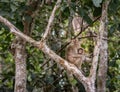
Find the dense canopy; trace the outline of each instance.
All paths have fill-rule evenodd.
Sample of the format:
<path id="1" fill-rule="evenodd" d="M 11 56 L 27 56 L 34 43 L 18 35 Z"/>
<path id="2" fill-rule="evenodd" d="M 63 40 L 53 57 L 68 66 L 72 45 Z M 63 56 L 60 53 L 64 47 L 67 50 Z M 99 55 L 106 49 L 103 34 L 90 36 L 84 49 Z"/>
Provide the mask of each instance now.
<path id="1" fill-rule="evenodd" d="M 0 0 L 0 92 L 119 92 L 120 90 L 120 0 Z M 76 55 L 73 51 L 75 57 L 79 54 L 84 53 L 81 57 L 85 57 L 85 59 L 78 62 L 82 62 L 80 68 L 75 64 L 70 62 L 66 57 L 68 51 L 67 47 L 71 46 L 72 42 L 77 39 L 78 40 L 79 48 L 84 52 L 78 52 Z M 88 56 L 90 58 L 90 62 L 87 61 Z M 78 48 L 74 44 L 74 48 Z"/>

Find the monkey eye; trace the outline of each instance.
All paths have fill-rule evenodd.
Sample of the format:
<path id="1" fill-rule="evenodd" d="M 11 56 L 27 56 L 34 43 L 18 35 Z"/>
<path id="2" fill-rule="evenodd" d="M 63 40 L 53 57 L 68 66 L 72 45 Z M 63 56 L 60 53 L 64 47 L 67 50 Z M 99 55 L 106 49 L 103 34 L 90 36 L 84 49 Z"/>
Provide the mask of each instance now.
<path id="1" fill-rule="evenodd" d="M 82 54 L 83 52 L 83 48 L 80 48 L 77 50 L 78 54 Z"/>

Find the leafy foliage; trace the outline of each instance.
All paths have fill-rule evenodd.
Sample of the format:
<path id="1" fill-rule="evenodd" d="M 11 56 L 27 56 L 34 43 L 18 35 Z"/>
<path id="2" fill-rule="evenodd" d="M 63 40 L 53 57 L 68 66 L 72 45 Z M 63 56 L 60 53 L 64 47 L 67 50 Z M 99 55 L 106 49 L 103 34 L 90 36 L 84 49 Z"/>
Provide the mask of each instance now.
<path id="1" fill-rule="evenodd" d="M 40 51 L 29 44 L 27 44 L 26 48 L 27 54 L 28 52 L 27 63 L 27 74 L 28 72 L 27 81 L 27 88 L 29 92 L 31 92 L 34 90 L 40 90 L 45 87 L 50 87 L 49 92 L 61 92 L 64 90 L 62 89 L 69 90 L 71 87 L 71 83 L 80 87 L 79 92 L 84 92 L 84 89 L 79 82 L 74 79 L 70 82 L 67 77 L 66 75 L 66 71 L 63 70 L 59 68 L 57 64 L 47 56 L 45 55 Z M 76 13 L 84 19 L 88 24 L 98 26 L 98 22 L 93 24 L 93 20 L 89 14 L 91 14 L 93 18 L 101 15 L 101 6 L 100 6 L 103 1 L 104 0 L 71 0 L 71 4 L 68 4 L 67 0 L 63 0 L 62 4 L 60 8 L 56 13 L 55 20 L 52 26 L 52 29 L 51 34 L 47 42 L 51 49 L 53 50 L 64 58 L 65 58 L 64 53 L 65 55 L 65 49 L 58 52 L 58 50 L 62 48 L 66 42 L 67 39 L 71 37 L 67 34 L 69 34 L 69 24 L 70 20 L 69 19 L 73 17 Z M 108 90 L 111 92 L 119 91 L 120 81 L 120 75 L 120 50 L 119 52 L 120 46 L 119 47 L 120 41 L 120 39 L 119 41 L 120 35 L 120 9 L 119 4 L 120 6 L 120 0 L 111 0 L 111 2 L 109 8 L 109 14 L 108 12 L 109 18 L 109 36 L 110 42 L 108 39 L 109 43 L 109 64 L 107 86 Z M 9 48 L 13 39 L 14 39 L 14 36 L 8 32 L 6 27 L 1 24 L 0 25 L 0 58 L 2 58 L 2 63 L 0 60 L 0 62 L 3 66 L 2 73 L 0 77 L 0 92 L 2 89 L 8 89 L 9 91 L 13 90 L 14 86 L 14 62 L 12 54 L 9 52 Z M 22 31 L 23 31 L 23 27 L 22 20 L 24 11 L 28 8 L 29 8 L 26 4 L 26 0 L 0 0 L 0 15 L 1 15 L 5 17 L 9 20 L 17 27 Z M 44 3 L 43 7 L 41 7 L 35 22 L 34 29 L 31 34 L 31 37 L 35 39 L 36 40 L 40 40 L 40 39 L 43 34 L 55 2 L 56 1 L 52 0 L 53 1 L 51 5 L 47 4 Z M 92 44 L 91 39 L 87 40 L 87 42 L 86 40 L 82 46 L 86 51 L 91 52 L 93 47 L 93 42 Z M 29 22 L 31 18 L 26 16 L 25 17 Z M 84 66 L 89 68 L 89 65 L 85 64 Z M 90 72 L 86 71 L 86 75 L 90 74 L 88 73 Z M 97 27 L 93 29 L 97 30 Z M 49 63 L 50 60 L 53 63 Z M 47 63 L 44 65 L 45 61 Z M 73 36 L 73 34 L 70 34 L 71 35 Z"/>
<path id="2" fill-rule="evenodd" d="M 97 7 L 100 7 L 100 5 L 102 2 L 102 0 L 92 0 L 94 5 Z"/>

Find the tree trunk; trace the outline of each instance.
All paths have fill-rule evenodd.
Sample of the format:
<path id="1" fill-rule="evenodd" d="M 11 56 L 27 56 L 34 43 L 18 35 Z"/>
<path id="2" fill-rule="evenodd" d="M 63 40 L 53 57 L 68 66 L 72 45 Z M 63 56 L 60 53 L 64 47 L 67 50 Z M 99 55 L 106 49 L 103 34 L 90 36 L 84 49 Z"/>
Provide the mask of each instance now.
<path id="1" fill-rule="evenodd" d="M 101 43 L 102 46 L 100 50 L 100 59 L 98 71 L 97 80 L 97 92 L 106 92 L 106 81 L 107 71 L 108 65 L 107 67 L 108 63 L 107 65 L 108 59 L 108 44 L 107 40 L 102 40 Z M 103 37 L 107 39 L 108 38 L 108 34 L 107 25 L 106 24 L 108 23 L 106 23 L 104 28 Z M 103 4 L 103 8 L 106 7 L 108 7 L 108 3 L 107 5 L 108 1 L 107 3 Z M 107 20 L 107 11 L 106 14 L 106 20 L 105 23 Z"/>
<path id="2" fill-rule="evenodd" d="M 86 92 L 96 92 L 95 89 L 95 87 L 91 85 L 89 85 L 85 87 L 86 89 L 85 88 Z"/>
<path id="3" fill-rule="evenodd" d="M 103 40 L 102 43 L 102 47 L 100 51 L 100 59 L 98 72 L 97 81 L 97 92 L 106 92 L 106 81 L 107 71 L 108 65 L 107 67 L 108 63 L 107 65 L 108 59 L 108 45 L 107 40 Z M 107 37 L 107 31 L 104 32 L 104 37 Z"/>
<path id="4" fill-rule="evenodd" d="M 86 92 L 96 92 L 94 89 L 94 87 L 90 86 L 86 89 Z"/>
<path id="5" fill-rule="evenodd" d="M 96 92 L 95 84 L 95 80 L 91 78 L 86 78 L 88 79 L 84 82 L 86 83 L 83 83 L 84 87 L 85 87 L 85 91 L 88 92 Z"/>
<path id="6" fill-rule="evenodd" d="M 95 85 L 96 76 L 96 72 L 98 64 L 99 51 L 100 51 L 102 45 L 101 44 L 102 39 L 103 37 L 103 33 L 105 29 L 104 29 L 106 25 L 105 24 L 106 20 L 105 22 L 106 14 L 108 12 L 106 12 L 108 4 L 105 4 L 104 8 L 103 6 L 101 21 L 100 26 L 98 39 L 97 44 L 95 47 L 94 52 L 94 56 L 91 68 L 89 77 L 85 77 L 79 69 L 74 65 L 65 60 L 58 55 L 52 50 L 48 47 L 44 41 L 44 39 L 45 41 L 47 37 L 50 30 L 49 26 L 51 26 L 50 23 L 51 25 L 51 21 L 50 21 L 45 33 L 45 36 L 44 34 L 42 40 L 38 42 L 27 36 L 22 33 L 16 28 L 8 21 L 3 18 L 0 15 L 0 18 L 1 22 L 2 22 L 9 27 L 12 33 L 21 37 L 25 40 L 29 42 L 40 49 L 41 50 L 51 58 L 62 66 L 67 70 L 76 76 L 76 79 L 77 77 L 79 81 L 84 85 L 86 92 L 96 92 Z M 19 58 L 17 59 L 20 61 L 19 59 L 20 59 L 21 55 L 18 54 Z M 20 45 L 21 47 L 25 45 L 23 44 L 21 45 L 20 43 L 18 46 Z M 18 50 L 20 53 L 19 47 Z M 18 91 L 21 92 L 25 92 L 23 91 Z M 108 1 L 110 0 L 106 0 Z M 21 62 L 23 62 L 22 60 Z M 22 67 L 21 68 L 22 70 Z"/>
<path id="7" fill-rule="evenodd" d="M 20 38 L 18 38 L 17 41 L 15 51 L 15 58 L 14 56 L 15 62 L 15 69 L 16 67 L 15 76 L 15 87 L 14 92 L 26 92 L 26 75 L 27 77 L 26 68 L 26 55 L 25 48 L 26 42 L 24 41 Z"/>
<path id="8" fill-rule="evenodd" d="M 27 78 L 26 66 L 26 62 L 27 54 L 25 50 L 26 44 L 26 40 L 25 42 L 22 38 L 18 37 L 17 42 L 15 48 L 15 55 L 16 69 L 15 84 L 15 92 L 26 92 L 26 78 L 27 80 L 26 76 Z M 23 15 L 23 19 L 22 23 L 23 21 L 24 30 L 24 34 L 29 35 L 30 35 L 30 34 L 34 27 L 34 23 L 35 19 L 34 19 L 38 11 L 39 6 L 40 2 L 39 0 L 28 0 L 27 2 L 27 6 L 31 7 L 28 9 L 27 8 Z M 32 19 L 28 21 L 27 17 L 31 18 Z M 27 12 L 31 12 L 30 14 Z M 30 9 L 35 9 L 33 10 Z"/>
<path id="9" fill-rule="evenodd" d="M 103 40 L 102 45 L 104 47 L 101 48 L 100 55 L 100 60 L 98 72 L 97 80 L 97 84 L 98 88 L 97 92 L 105 92 L 106 86 L 106 79 L 107 73 L 107 69 L 108 65 L 107 67 L 108 63 L 107 65 L 108 59 L 107 47 L 108 47 L 106 42 L 104 41 Z"/>

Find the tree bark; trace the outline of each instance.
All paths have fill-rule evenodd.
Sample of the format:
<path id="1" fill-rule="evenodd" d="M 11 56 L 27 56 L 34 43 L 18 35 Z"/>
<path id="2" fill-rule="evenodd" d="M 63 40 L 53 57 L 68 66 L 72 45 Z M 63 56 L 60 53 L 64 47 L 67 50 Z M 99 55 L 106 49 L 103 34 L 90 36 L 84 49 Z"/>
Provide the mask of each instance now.
<path id="1" fill-rule="evenodd" d="M 108 63 L 107 65 L 108 59 L 108 44 L 107 40 L 102 40 L 101 44 L 102 46 L 100 50 L 100 59 L 98 71 L 97 80 L 97 92 L 106 92 L 106 79 L 107 73 Z M 107 10 L 106 12 L 106 16 L 105 21 L 106 19 L 105 23 L 104 32 L 103 33 L 103 37 L 107 39 L 108 37 L 107 22 L 106 24 L 107 20 Z M 103 9 L 106 8 L 108 8 L 108 3 L 110 2 L 105 2 L 107 3 L 103 4 Z"/>
<path id="2" fill-rule="evenodd" d="M 106 17 L 106 13 L 107 7 L 105 7 L 102 11 L 102 16 L 100 22 L 99 34 L 97 39 L 97 43 L 94 49 L 94 55 L 92 64 L 89 77 L 85 77 L 82 73 L 75 65 L 70 63 L 62 58 L 58 55 L 45 44 L 47 43 L 43 40 L 46 40 L 46 36 L 47 38 L 49 31 L 50 33 L 50 28 L 48 25 L 48 29 L 47 27 L 45 34 L 44 33 L 43 37 L 41 41 L 36 41 L 31 38 L 28 36 L 19 31 L 19 29 L 18 29 L 7 20 L 0 16 L 0 21 L 10 28 L 10 31 L 14 34 L 22 38 L 35 46 L 41 50 L 52 59 L 62 66 L 63 67 L 70 72 L 84 85 L 86 92 L 96 92 L 95 85 L 96 78 L 96 74 L 98 63 L 99 52 L 101 48 L 102 44 L 101 43 L 103 37 L 103 33 L 105 29 L 104 29 L 106 25 L 105 26 L 106 20 L 105 22 Z M 106 6 L 108 5 L 107 3 Z M 50 24 L 51 26 L 51 23 Z"/>
<path id="3" fill-rule="evenodd" d="M 27 54 L 25 50 L 26 46 L 26 41 L 19 37 L 16 37 L 15 42 L 16 42 L 15 45 L 15 57 L 14 55 L 15 60 L 15 64 L 16 70 L 15 75 L 16 73 L 15 78 L 15 87 L 14 92 L 26 92 L 26 86 L 27 82 L 26 84 L 27 79 L 26 64 Z M 36 19 L 34 19 L 38 11 L 36 10 L 38 10 L 39 0 L 33 1 L 35 0 L 30 1 L 32 0 L 28 0 L 27 2 L 27 6 L 28 6 L 32 8 L 26 10 L 25 12 L 24 10 L 23 19 L 22 23 L 23 21 L 24 30 L 24 34 L 29 35 L 30 35 L 30 34 L 33 29 L 34 21 Z M 27 20 L 26 17 L 30 17 L 31 19 L 32 20 Z M 30 9 L 34 9 L 33 11 Z"/>
<path id="4" fill-rule="evenodd" d="M 14 58 L 15 60 L 15 69 L 16 67 L 15 76 L 15 87 L 14 92 L 26 92 L 26 78 L 27 74 L 26 69 L 26 59 L 27 53 L 26 55 L 25 48 L 26 42 L 21 39 L 22 38 L 17 38 L 17 42 L 16 45 L 17 45 L 15 49 L 15 54 Z"/>

